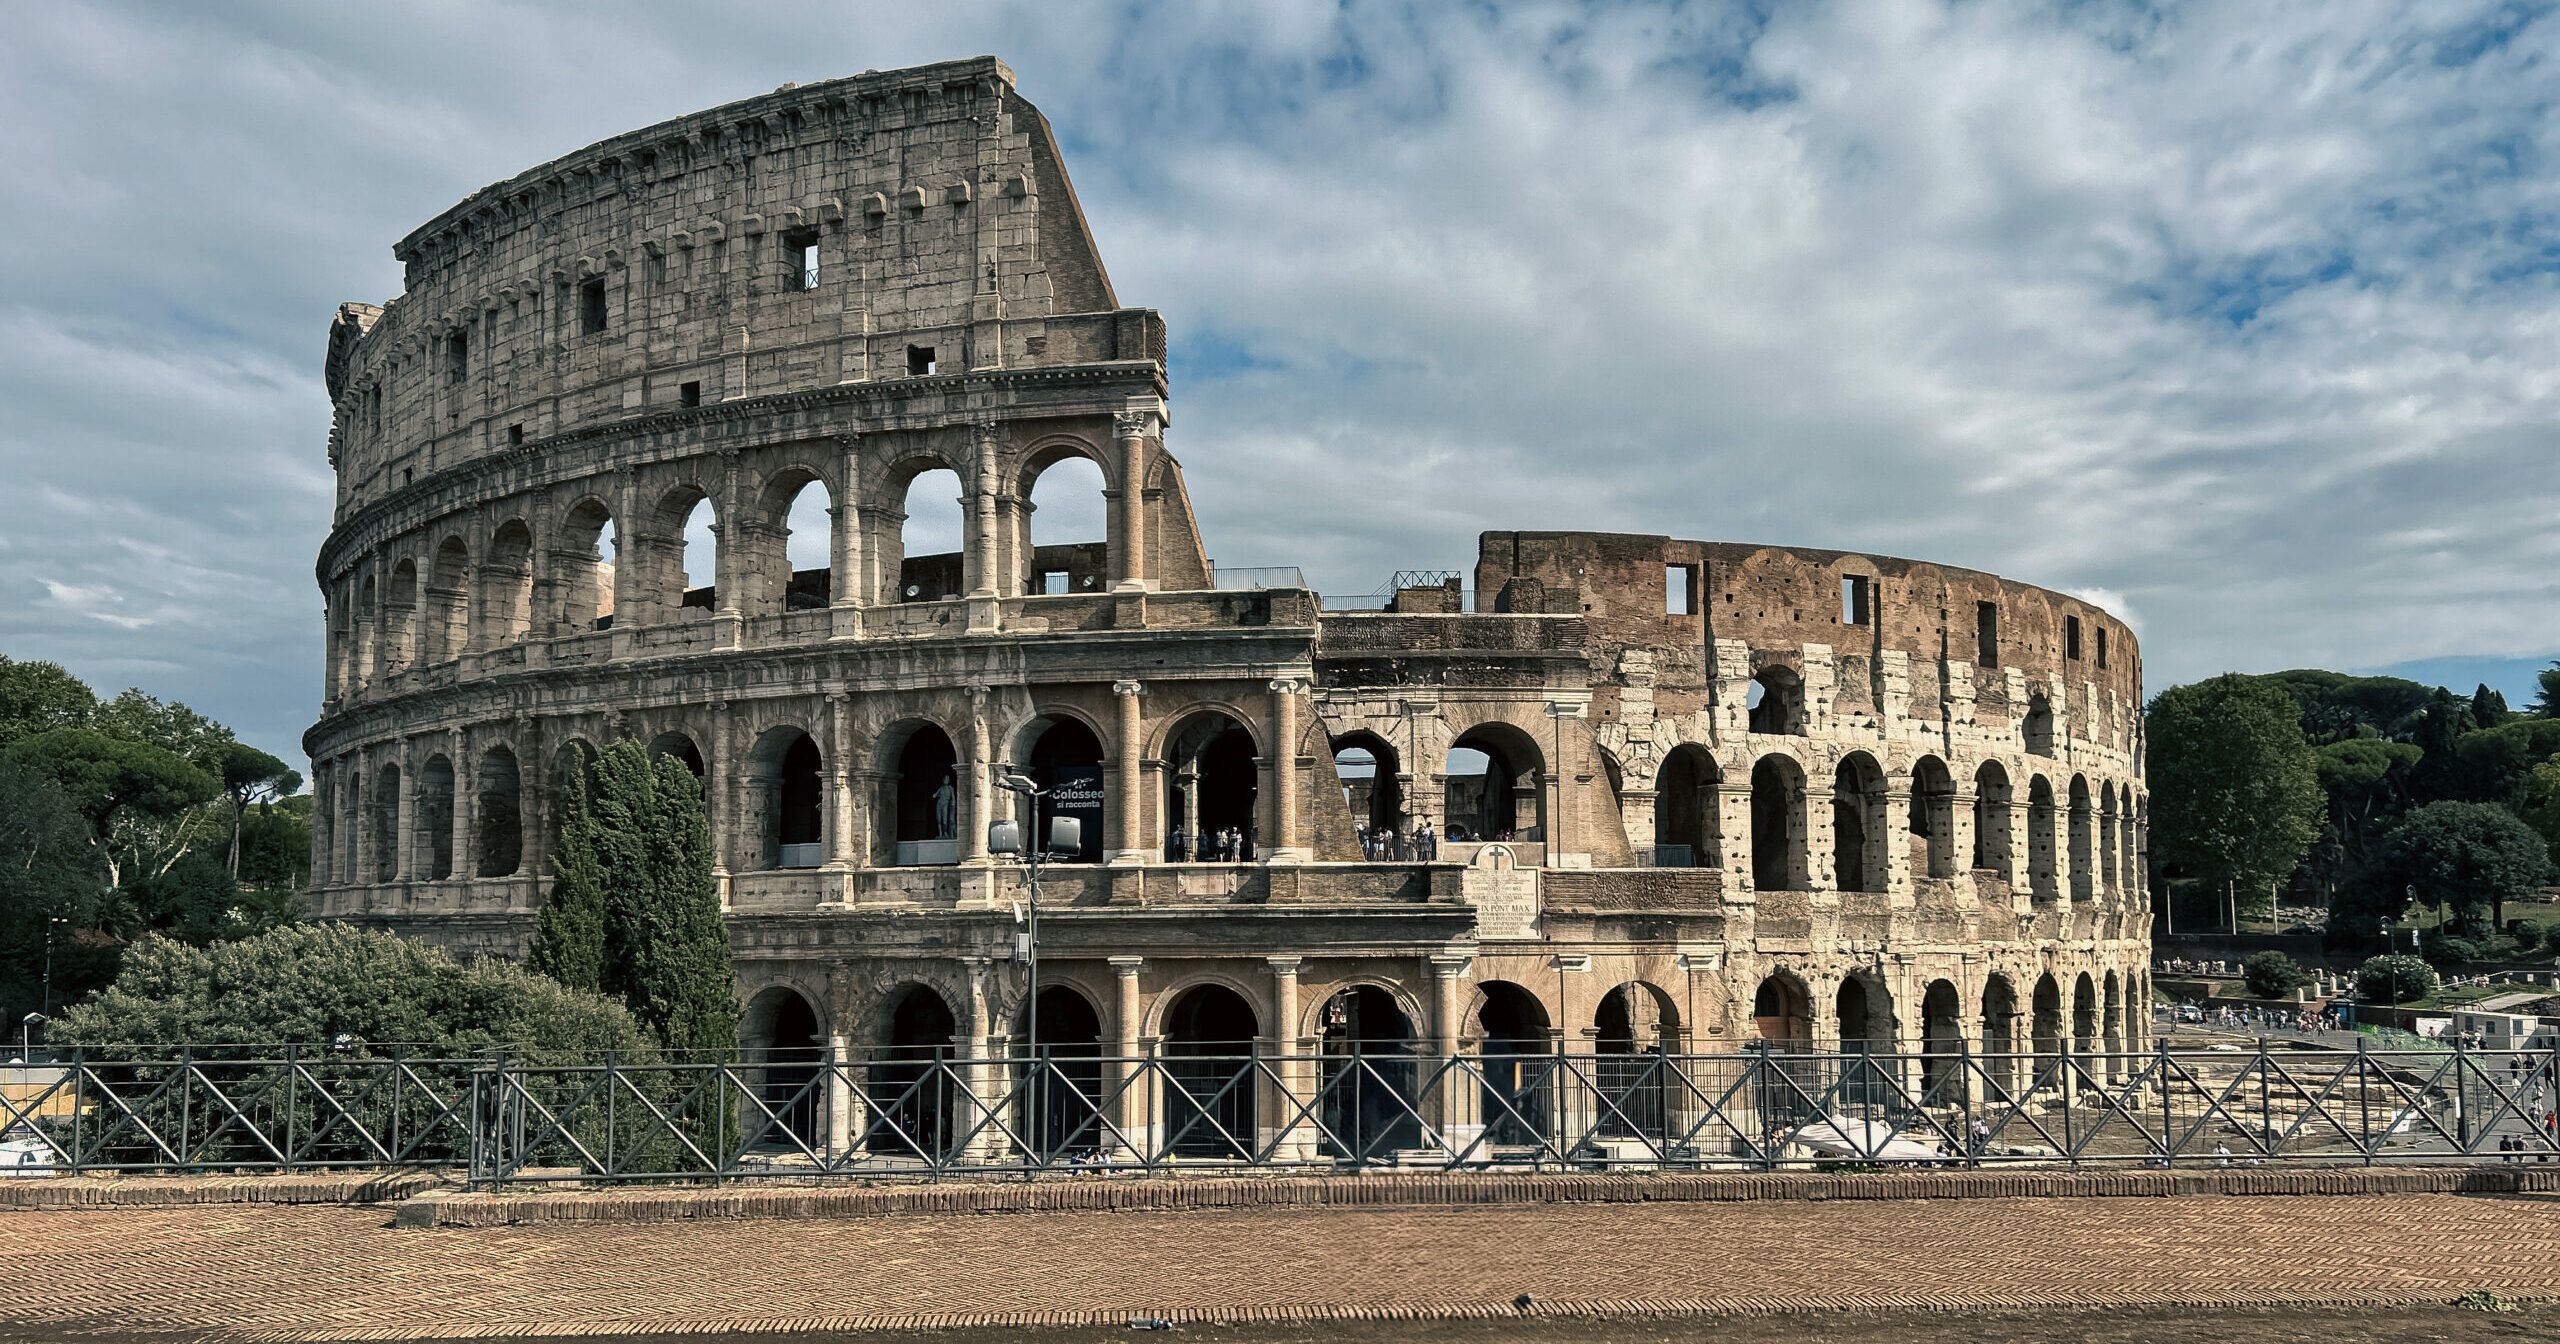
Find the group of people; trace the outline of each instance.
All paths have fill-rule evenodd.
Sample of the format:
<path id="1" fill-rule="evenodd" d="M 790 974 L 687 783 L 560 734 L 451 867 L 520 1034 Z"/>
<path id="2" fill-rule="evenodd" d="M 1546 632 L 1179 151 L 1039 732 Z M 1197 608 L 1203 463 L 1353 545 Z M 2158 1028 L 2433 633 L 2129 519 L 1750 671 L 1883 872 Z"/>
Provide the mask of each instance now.
<path id="1" fill-rule="evenodd" d="M 1201 833 L 1198 838 L 1198 854 L 1195 860 L 1189 853 L 1192 843 L 1191 832 L 1177 827 L 1168 841 L 1168 859 L 1173 862 L 1242 862 L 1252 860 L 1254 845 L 1249 830 L 1233 826 Z"/>
<path id="2" fill-rule="evenodd" d="M 1401 831 L 1393 826 L 1373 827 L 1365 823 L 1358 827 L 1358 839 L 1365 857 L 1372 862 L 1429 862 L 1438 858 L 1439 836 L 1426 816 L 1412 820 L 1409 830 Z"/>

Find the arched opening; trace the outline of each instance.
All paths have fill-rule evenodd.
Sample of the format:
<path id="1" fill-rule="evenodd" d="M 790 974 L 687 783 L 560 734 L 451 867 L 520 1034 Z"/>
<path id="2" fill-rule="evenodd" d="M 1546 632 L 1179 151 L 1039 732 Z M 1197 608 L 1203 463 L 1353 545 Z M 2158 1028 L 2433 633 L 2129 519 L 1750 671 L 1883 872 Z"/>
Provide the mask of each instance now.
<path id="1" fill-rule="evenodd" d="M 648 750 L 652 756 L 671 756 L 681 761 L 699 782 L 705 778 L 707 768 L 704 756 L 691 738 L 682 732 L 670 730 L 659 734 L 651 740 Z"/>
<path id="2" fill-rule="evenodd" d="M 1101 1023 L 1094 1005 L 1076 990 L 1059 984 L 1042 988 L 1034 1001 L 1036 1034 L 1025 1041 L 1026 1047 L 1036 1040 L 1036 1054 L 1018 1070 L 1017 1095 L 1023 1108 L 1022 1130 L 1036 1158 L 1047 1161 L 1109 1146 L 1099 1109 L 1103 1085 Z"/>
<path id="3" fill-rule="evenodd" d="M 1614 988 L 1601 998 L 1594 1017 L 1593 1070 L 1597 1127 L 1603 1136 L 1646 1140 L 1659 1147 L 1668 1145 L 1668 1100 L 1673 1084 L 1668 1058 L 1677 1048 L 1678 1015 L 1671 998 L 1658 987 L 1642 981 L 1629 981 Z"/>
<path id="4" fill-rule="evenodd" d="M 455 772 L 450 759 L 440 754 L 431 756 L 419 771 L 417 807 L 417 835 L 419 850 L 416 859 L 416 871 L 429 881 L 443 880 L 453 876 L 453 847 L 455 808 Z"/>
<path id="5" fill-rule="evenodd" d="M 1893 1014 L 1889 991 L 1880 983 L 1870 983 L 1866 977 L 1855 974 L 1845 977 L 1835 996 L 1834 1004 L 1841 1054 L 1858 1057 L 1843 1065 L 1843 1093 L 1849 1101 L 1868 1106 L 1884 1104 L 1893 1097 L 1890 1061 L 1878 1062 L 1876 1057 L 1893 1055 L 1895 1049 Z"/>
<path id="6" fill-rule="evenodd" d="M 2116 788 L 2110 781 L 2100 788 L 2098 806 L 2098 836 L 2096 848 L 2096 880 L 2103 889 L 2114 890 L 2120 885 L 2118 861 L 2118 842 L 2119 820 Z"/>
<path id="7" fill-rule="evenodd" d="M 764 1129 L 762 1146 L 793 1147 L 795 1142 L 814 1151 L 824 1140 L 822 1120 L 824 1048 L 816 1012 L 803 996 L 787 988 L 773 988 L 758 995 L 750 1002 L 740 1033 L 747 1063 L 760 1069 L 756 1092 L 762 1113 L 751 1112 L 744 1118 L 750 1133 Z"/>
<path id="8" fill-rule="evenodd" d="M 1721 867 L 1720 771 L 1712 756 L 1698 744 L 1681 744 L 1664 757 L 1656 777 L 1654 864 L 1660 867 Z"/>
<path id="9" fill-rule="evenodd" d="M 375 881 L 388 883 L 400 878 L 400 842 L 401 770 L 396 764 L 386 763 L 377 770 L 372 812 L 372 841 L 375 864 Z"/>
<path id="10" fill-rule="evenodd" d="M 779 727 L 760 736 L 748 758 L 748 782 L 755 819 L 758 848 L 755 866 L 762 868 L 799 869 L 820 867 L 825 861 L 823 760 L 816 740 L 808 733 L 796 727 Z"/>
<path id="11" fill-rule="evenodd" d="M 896 749 L 891 812 L 895 819 L 891 860 L 899 866 L 957 864 L 959 860 L 960 789 L 957 778 L 957 752 L 950 738 L 939 726 L 928 723 L 915 726 Z"/>
<path id="12" fill-rule="evenodd" d="M 2029 877 L 2031 890 L 2036 900 L 2053 900 L 2057 894 L 2055 839 L 2056 803 L 2052 785 L 2041 775 L 2031 778 L 2028 813 L 2029 835 Z"/>
<path id="13" fill-rule="evenodd" d="M 602 503 L 590 498 L 579 503 L 564 520 L 558 551 L 554 551 L 557 630 L 562 636 L 607 629 L 613 625 L 616 530 L 612 516 Z"/>
<path id="14" fill-rule="evenodd" d="M 2010 822 L 2013 802 L 2010 783 L 2004 769 L 1996 762 L 1985 762 L 1978 768 L 1975 778 L 1974 821 L 1973 870 L 1991 872 L 2005 882 L 2015 882 L 2011 863 L 2012 843 Z"/>
<path id="15" fill-rule="evenodd" d="M 1410 843 L 1414 828 L 1425 823 L 1424 818 L 1406 816 L 1399 757 L 1392 745 L 1376 734 L 1360 730 L 1333 740 L 1334 762 L 1348 808 L 1364 837 L 1364 853 L 1373 860 L 1386 861 L 1396 857 L 1385 837 L 1392 831 L 1400 843 Z"/>
<path id="16" fill-rule="evenodd" d="M 448 536 L 438 546 L 428 578 L 423 616 L 427 664 L 441 663 L 460 657 L 468 644 L 468 592 L 471 570 L 468 548 L 459 536 Z"/>
<path id="17" fill-rule="evenodd" d="M 1954 831 L 1956 791 L 1951 774 L 1944 762 L 1934 756 L 1925 756 L 1916 763 L 1912 771 L 1909 815 L 1910 848 L 1914 871 L 1935 879 L 1952 878 L 1956 873 Z"/>
<path id="18" fill-rule="evenodd" d="M 966 587 L 963 557 L 965 494 L 958 474 L 948 468 L 928 467 L 916 473 L 905 486 L 894 544 L 884 535 L 880 570 L 894 576 L 892 591 L 882 595 L 883 602 L 933 602 L 961 596 Z"/>
<path id="19" fill-rule="evenodd" d="M 1756 674 L 1747 693 L 1747 706 L 1750 731 L 1757 734 L 1800 735 L 1807 732 L 1803 682 L 1797 671 L 1782 665 L 1772 665 Z"/>
<path id="20" fill-rule="evenodd" d="M 2075 775 L 2070 783 L 2068 829 L 2070 890 L 2074 901 L 2086 901 L 2092 897 L 2092 878 L 2094 846 L 2091 793 L 2085 777 Z"/>
<path id="21" fill-rule="evenodd" d="M 1753 1009 L 1754 1036 L 1764 1049 L 1802 1050 L 1811 1042 L 1809 996 L 1802 984 L 1790 976 L 1772 975 L 1763 978 L 1755 990 Z"/>
<path id="22" fill-rule="evenodd" d="M 374 643 L 378 597 L 376 577 L 368 573 L 357 586 L 353 626 L 348 682 L 359 685 L 371 682 L 385 670 L 374 661 L 380 651 Z"/>
<path id="23" fill-rule="evenodd" d="M 719 608 L 719 521 L 716 510 L 708 498 L 696 496 L 681 518 L 681 571 L 675 576 L 681 595 L 676 605 L 680 608 L 709 612 Z"/>
<path id="24" fill-rule="evenodd" d="M 1480 986 L 1483 998 L 1477 1014 L 1482 1066 L 1481 1110 L 1486 1144 L 1505 1147 L 1537 1145 L 1553 1135 L 1553 1035 L 1548 1014 L 1535 996 L 1518 984 L 1490 980 Z"/>
<path id="25" fill-rule="evenodd" d="M 1535 841 L 1543 839 L 1542 754 L 1529 734 L 1509 724 L 1480 724 L 1458 736 L 1444 762 L 1443 813 L 1454 839 Z"/>
<path id="26" fill-rule="evenodd" d="M 830 494 L 825 483 L 807 472 L 795 472 L 769 488 L 769 509 L 782 517 L 782 534 L 777 545 L 767 545 L 779 554 L 763 557 L 760 567 L 765 571 L 762 609 L 771 613 L 823 609 L 832 603 L 832 565 L 836 522 Z"/>
<path id="27" fill-rule="evenodd" d="M 2032 1026 L 2037 1075 L 2041 1080 L 2058 1060 L 2065 1043 L 2061 989 L 2049 971 L 2038 978 L 2033 994 L 2033 1013 Z"/>
<path id="28" fill-rule="evenodd" d="M 1021 592 L 1034 596 L 1097 592 L 1109 587 L 1111 571 L 1104 475 L 1093 461 L 1071 453 L 1028 468 L 1020 506 L 1024 513 L 1021 535 L 1027 538 L 1021 565 Z"/>
<path id="29" fill-rule="evenodd" d="M 2045 694 L 2037 693 L 2030 697 L 2022 725 L 2024 748 L 2030 754 L 2049 757 L 2054 754 L 2054 717 L 2051 702 Z"/>
<path id="30" fill-rule="evenodd" d="M 1229 862 L 1250 860 L 1256 852 L 1257 750 L 1251 734 L 1235 719 L 1210 710 L 1184 719 L 1166 739 L 1166 776 L 1167 857 L 1175 862 Z"/>
<path id="31" fill-rule="evenodd" d="M 1835 772 L 1832 802 L 1834 875 L 1838 890 L 1850 892 L 1880 892 L 1886 890 L 1887 866 L 1884 856 L 1887 808 L 1883 775 L 1875 760 L 1864 752 L 1853 752 L 1842 760 Z"/>
<path id="32" fill-rule="evenodd" d="M 1240 995 L 1220 985 L 1200 985 L 1188 990 L 1167 1011 L 1163 1035 L 1167 1088 L 1164 1107 L 1169 1149 L 1182 1158 L 1246 1161 L 1257 1147 L 1256 1076 L 1252 1058 L 1259 1032 L 1256 1015 Z"/>
<path id="33" fill-rule="evenodd" d="M 505 746 L 493 746 L 484 753 L 478 769 L 476 876 L 487 878 L 513 876 L 521 866 L 522 834 L 522 798 L 518 762 L 513 750 Z"/>
<path id="34" fill-rule="evenodd" d="M 1045 843 L 1052 832 L 1053 819 L 1063 816 L 1079 821 L 1080 847 L 1060 862 L 1101 863 L 1109 822 L 1103 747 L 1095 733 L 1083 722 L 1068 717 L 1038 719 L 1030 730 L 1033 735 L 1023 761 L 1028 776 L 1047 793 L 1040 799 L 1036 833 Z"/>
<path id="35" fill-rule="evenodd" d="M 1956 1099 L 1947 1094 L 1960 1083 L 1958 1059 L 1963 1052 L 1962 1043 L 1960 991 L 1949 980 L 1934 980 L 1925 989 L 1922 1007 L 1922 1082 L 1927 1105 L 1944 1105 Z"/>
<path id="36" fill-rule="evenodd" d="M 951 1067 L 957 1026 L 948 1004 L 930 988 L 913 986 L 897 999 L 885 1029 L 881 1053 L 869 1072 L 869 1099 L 876 1119 L 868 1132 L 868 1146 L 874 1151 L 927 1158 L 948 1153 L 956 1134 L 961 1084 Z"/>
<path id="37" fill-rule="evenodd" d="M 384 597 L 384 637 L 381 671 L 387 674 L 405 671 L 416 664 L 418 655 L 418 583 L 416 565 L 405 557 L 393 567 Z"/>
<path id="38" fill-rule="evenodd" d="M 2017 1034 L 2019 1014 L 2014 988 L 2005 976 L 1993 973 L 1986 981 L 1981 1004 L 1981 1051 L 1986 1057 L 1984 1071 L 2004 1097 L 2015 1092 L 2020 1066 Z"/>
<path id="39" fill-rule="evenodd" d="M 1756 890 L 1803 890 L 1809 887 L 1805 788 L 1802 769 L 1790 758 L 1772 755 L 1761 758 L 1754 766 L 1752 777 L 1752 872 Z"/>
<path id="40" fill-rule="evenodd" d="M 1390 1159 L 1397 1150 L 1421 1146 L 1415 1095 L 1416 1041 L 1413 1025 L 1388 992 L 1375 986 L 1360 986 L 1340 992 L 1326 1002 L 1322 1013 L 1321 1120 L 1326 1132 L 1319 1151 L 1336 1158 L 1368 1163 Z"/>
<path id="41" fill-rule="evenodd" d="M 531 627 L 532 572 L 531 563 L 532 537 L 529 527 L 522 519 L 511 519 L 495 530 L 480 570 L 479 625 L 478 647 L 493 648 L 517 642 L 526 637 Z"/>
<path id="42" fill-rule="evenodd" d="M 2100 1013 L 2097 987 L 2093 977 L 2084 972 L 2077 976 L 2074 988 L 2071 1032 L 2072 1052 L 2084 1060 L 2097 1051 Z"/>

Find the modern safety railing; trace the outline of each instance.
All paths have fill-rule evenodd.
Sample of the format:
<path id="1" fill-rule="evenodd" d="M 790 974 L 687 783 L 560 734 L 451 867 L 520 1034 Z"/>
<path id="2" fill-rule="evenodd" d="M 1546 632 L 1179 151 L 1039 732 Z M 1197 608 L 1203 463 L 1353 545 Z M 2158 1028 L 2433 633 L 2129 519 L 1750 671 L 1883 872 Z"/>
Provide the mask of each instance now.
<path id="1" fill-rule="evenodd" d="M 253 1057 L 89 1058 L 0 1070 L 0 1172 L 276 1171 L 437 1166 L 464 1169 L 474 1184 L 801 1177 L 924 1178 L 1218 1170 L 1797 1169 L 1934 1166 L 2560 1161 L 2560 1052 L 2184 1049 L 2115 1054 L 2064 1049 L 2037 1053 L 1553 1052 L 1530 1044 L 1443 1056 L 1405 1045 L 1305 1054 L 1167 1048 L 1128 1057 L 1062 1047 L 1002 1058 L 911 1047 L 834 1060 L 806 1050 L 718 1063 L 366 1059 L 296 1049 Z"/>

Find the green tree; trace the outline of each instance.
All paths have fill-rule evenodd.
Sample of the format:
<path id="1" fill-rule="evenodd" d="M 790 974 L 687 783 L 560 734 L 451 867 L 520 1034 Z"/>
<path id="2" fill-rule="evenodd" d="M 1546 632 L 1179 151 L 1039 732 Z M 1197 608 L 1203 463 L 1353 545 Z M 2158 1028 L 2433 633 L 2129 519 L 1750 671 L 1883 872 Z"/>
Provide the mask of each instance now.
<path id="1" fill-rule="evenodd" d="M 2537 673 L 2538 693 L 2530 711 L 2537 717 L 2549 719 L 2560 719 L 2560 661 L 2555 661 L 2552 666 Z"/>
<path id="2" fill-rule="evenodd" d="M 593 960 L 600 990 L 618 998 L 674 1052 L 724 1055 L 735 1048 L 737 1026 L 730 944 L 720 911 L 700 784 L 679 760 L 650 754 L 636 741 L 614 742 L 585 772 L 579 800 L 564 819 L 555 871 L 562 875 L 537 929 L 536 964 L 575 982 Z"/>
<path id="3" fill-rule="evenodd" d="M 52 1035 L 54 1043 L 112 1052 L 209 1043 L 252 1045 L 317 1044 L 350 1037 L 358 1054 L 397 1043 L 434 1056 L 457 1057 L 502 1045 L 532 1063 L 584 1061 L 609 1050 L 640 1059 L 652 1054 L 650 1039 L 621 1005 L 603 996 L 570 989 L 518 967 L 485 959 L 466 965 L 429 946 L 390 934 L 338 924 L 292 925 L 239 941 L 197 947 L 162 937 L 148 937 L 131 948 L 113 985 L 61 1015 Z"/>
<path id="4" fill-rule="evenodd" d="M 2243 978 L 2253 996 L 2266 999 L 2290 998 L 2308 978 L 2302 967 L 2282 951 L 2268 950 L 2254 954 L 2243 963 Z"/>
<path id="5" fill-rule="evenodd" d="M 2393 1004 L 2414 1001 L 2434 992 L 2439 982 L 2436 972 L 2421 958 L 2405 955 L 2382 955 L 2369 958 L 2360 964 L 2356 973 L 2357 992 L 2362 999 Z"/>
<path id="6" fill-rule="evenodd" d="M 2217 891 L 2232 883 L 2242 904 L 2261 898 L 2300 864 L 2319 828 L 2324 801 L 2313 752 L 2302 733 L 2299 702 L 2281 684 L 2228 673 L 2206 681 L 2169 689 L 2153 700 L 2147 718 L 2154 860 Z"/>
<path id="7" fill-rule="evenodd" d="M 2471 703 L 2471 710 L 2474 721 L 2480 728 L 2494 728 L 2502 725 L 2511 718 L 2512 714 L 2502 693 L 2480 682 L 2476 687 Z"/>
<path id="8" fill-rule="evenodd" d="M 2519 816 L 2545 839 L 2553 863 L 2560 867 L 2560 755 L 2531 766 L 2528 774 L 2523 799 L 2518 809 Z"/>
<path id="9" fill-rule="evenodd" d="M 238 880 L 247 889 L 266 891 L 299 892 L 308 885 L 311 854 L 313 797 L 306 793 L 258 803 L 247 813 L 241 833 Z"/>
<path id="10" fill-rule="evenodd" d="M 57 728 L 86 725 L 95 708 L 95 696 L 89 687 L 58 664 L 41 661 L 14 661 L 0 654 L 0 749 L 24 737 Z"/>
<path id="11" fill-rule="evenodd" d="M 162 700 L 130 687 L 111 700 L 97 704 L 89 725 L 109 735 L 155 746 L 184 758 L 211 773 L 220 774 L 224 751 L 237 741 L 229 728 L 202 715 L 181 702 Z"/>
<path id="12" fill-rule="evenodd" d="M 229 868 L 235 880 L 240 874 L 241 834 L 247 809 L 254 802 L 270 803 L 298 791 L 303 777 L 277 757 L 235 741 L 220 748 L 217 754 L 218 767 L 224 793 L 232 805 L 232 820 Z"/>
<path id="13" fill-rule="evenodd" d="M 601 850 L 608 841 L 600 832 L 590 798 L 596 788 L 593 766 L 582 763 L 566 782 L 560 804 L 560 821 L 551 864 L 553 879 L 549 893 L 539 911 L 528 960 L 529 968 L 571 987 L 593 991 L 602 989 L 604 966 L 605 879 Z"/>
<path id="14" fill-rule="evenodd" d="M 2373 865 L 2371 880 L 2386 890 L 2406 891 L 2414 901 L 2449 912 L 2463 935 L 2473 936 L 2504 926 L 2504 903 L 2528 896 L 2547 878 L 2550 866 L 2549 848 L 2543 838 L 2512 812 L 2497 805 L 2443 801 L 2414 810 L 2386 837 Z"/>
<path id="15" fill-rule="evenodd" d="M 119 738 L 91 728 L 57 728 L 20 739 L 6 749 L 5 758 L 51 779 L 87 823 L 112 885 L 121 885 L 132 871 L 164 870 L 185 852 L 183 839 L 164 856 L 118 824 L 126 820 L 171 820 L 220 795 L 220 781 L 181 756 L 155 745 Z"/>
<path id="16" fill-rule="evenodd" d="M 46 994 L 49 970 L 53 1004 L 69 1001 L 112 978 L 113 960 L 79 935 L 99 922 L 106 896 L 103 870 L 86 822 L 48 776 L 0 757 L 0 1023 L 15 1024 L 29 1012 L 49 1007 Z"/>

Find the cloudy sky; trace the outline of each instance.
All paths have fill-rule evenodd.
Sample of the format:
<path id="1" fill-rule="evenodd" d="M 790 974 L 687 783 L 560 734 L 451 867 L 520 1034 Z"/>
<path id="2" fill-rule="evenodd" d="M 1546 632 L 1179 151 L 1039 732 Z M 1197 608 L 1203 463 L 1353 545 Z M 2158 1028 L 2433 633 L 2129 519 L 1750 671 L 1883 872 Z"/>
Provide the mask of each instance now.
<path id="1" fill-rule="evenodd" d="M 1595 528 L 1831 546 L 1957 562 L 2100 597 L 2142 630 L 2153 688 L 2229 668 L 2422 666 L 2427 679 L 2519 685 L 2560 649 L 2560 110 L 2560 14 L 2540 4 L 2233 3 L 1465 4 L 686 4 L 122 5 L 56 2 L 13 9 L 0 69 L 0 271 L 0 651 L 185 699 L 283 752 L 317 712 L 321 619 L 310 563 L 330 519 L 320 352 L 335 303 L 396 294 L 392 242 L 469 191 L 591 141 L 781 84 L 991 51 L 1056 125 L 1122 302 L 1161 308 L 1173 329 L 1174 445 L 1221 564 L 1299 563 L 1325 592 L 1370 592 L 1395 568 L 1464 567 L 1485 527 Z"/>

